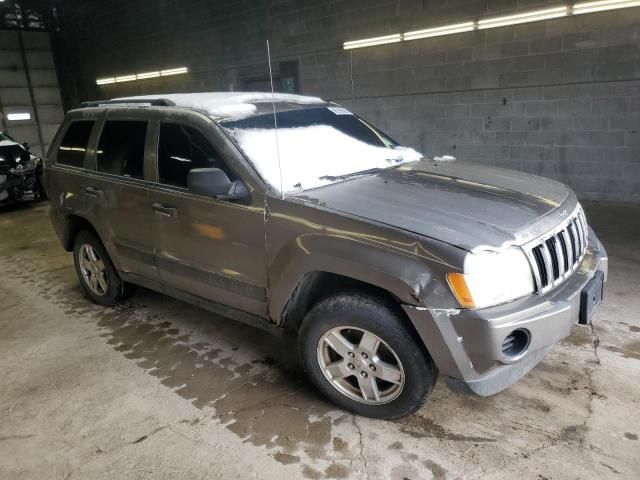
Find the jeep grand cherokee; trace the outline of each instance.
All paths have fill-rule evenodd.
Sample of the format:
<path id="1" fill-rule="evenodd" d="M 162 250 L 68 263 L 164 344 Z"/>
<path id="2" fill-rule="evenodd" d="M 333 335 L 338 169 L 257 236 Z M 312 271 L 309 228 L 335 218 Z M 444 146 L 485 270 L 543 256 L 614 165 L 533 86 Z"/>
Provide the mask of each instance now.
<path id="1" fill-rule="evenodd" d="M 527 174 L 470 163 L 429 158 L 399 144 L 371 124 L 341 106 L 312 97 L 250 93 L 201 93 L 149 96 L 88 103 L 68 113 L 47 157 L 46 174 L 53 223 L 65 249 L 73 252 L 78 277 L 88 296 L 101 306 L 122 301 L 133 285 L 142 285 L 229 317 L 271 330 L 295 332 L 303 364 L 316 387 L 336 404 L 363 415 L 385 418 L 406 415 L 422 406 L 439 374 L 455 389 L 489 396 L 511 385 L 539 362 L 552 345 L 570 334 L 572 323 L 588 323 L 601 298 L 607 271 L 607 254 L 591 229 L 574 193 L 564 184 Z"/>

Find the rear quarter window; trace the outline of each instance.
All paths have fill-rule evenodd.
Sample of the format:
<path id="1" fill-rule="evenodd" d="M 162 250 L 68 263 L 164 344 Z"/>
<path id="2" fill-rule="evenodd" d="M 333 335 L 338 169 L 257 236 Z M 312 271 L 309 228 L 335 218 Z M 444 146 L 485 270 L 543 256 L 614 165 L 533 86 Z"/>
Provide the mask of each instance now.
<path id="1" fill-rule="evenodd" d="M 77 121 L 70 124 L 61 141 L 57 156 L 57 163 L 77 167 L 83 167 L 84 160 L 90 135 L 95 121 Z"/>

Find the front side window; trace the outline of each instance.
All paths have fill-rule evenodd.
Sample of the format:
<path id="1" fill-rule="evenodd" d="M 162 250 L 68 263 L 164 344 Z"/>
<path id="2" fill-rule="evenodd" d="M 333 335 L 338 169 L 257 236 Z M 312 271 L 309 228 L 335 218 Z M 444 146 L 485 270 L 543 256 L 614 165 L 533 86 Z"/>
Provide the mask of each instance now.
<path id="1" fill-rule="evenodd" d="M 78 121 L 71 123 L 64 136 L 58 149 L 57 162 L 61 164 L 78 167 L 82 167 L 94 121 Z"/>
<path id="2" fill-rule="evenodd" d="M 200 168 L 220 168 L 233 180 L 233 176 L 211 144 L 202 133 L 195 129 L 186 125 L 170 123 L 162 123 L 160 129 L 160 133 L 158 153 L 158 171 L 160 183 L 178 187 L 187 188 L 187 177 L 190 170 Z"/>
<path id="3" fill-rule="evenodd" d="M 144 179 L 144 150 L 147 127 L 147 122 L 135 121 L 107 121 L 103 128 L 97 150 L 97 171 L 138 179 Z"/>
<path id="4" fill-rule="evenodd" d="M 318 187 L 342 180 L 350 176 L 368 173 L 422 158 L 421 154 L 412 149 L 401 146 L 382 132 L 344 108 L 336 105 L 323 105 L 276 112 L 277 128 L 276 133 L 273 113 L 264 113 L 235 120 L 222 121 L 221 125 L 236 143 L 264 180 L 277 191 L 294 192 Z"/>

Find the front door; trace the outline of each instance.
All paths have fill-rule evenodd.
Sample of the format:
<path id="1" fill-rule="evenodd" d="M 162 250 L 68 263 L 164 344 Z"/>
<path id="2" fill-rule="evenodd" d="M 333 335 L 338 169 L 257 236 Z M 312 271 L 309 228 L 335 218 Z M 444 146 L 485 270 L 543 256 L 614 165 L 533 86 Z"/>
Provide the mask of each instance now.
<path id="1" fill-rule="evenodd" d="M 193 168 L 220 168 L 233 179 L 239 178 L 210 140 L 214 128 L 208 131 L 200 124 L 161 122 L 159 128 L 157 162 L 157 185 L 149 190 L 149 198 L 153 214 L 155 253 L 161 280 L 169 293 L 174 289 L 266 318 L 266 290 L 264 198 L 256 195 L 242 203 L 209 198 L 191 193 L 187 188 L 187 174 Z"/>

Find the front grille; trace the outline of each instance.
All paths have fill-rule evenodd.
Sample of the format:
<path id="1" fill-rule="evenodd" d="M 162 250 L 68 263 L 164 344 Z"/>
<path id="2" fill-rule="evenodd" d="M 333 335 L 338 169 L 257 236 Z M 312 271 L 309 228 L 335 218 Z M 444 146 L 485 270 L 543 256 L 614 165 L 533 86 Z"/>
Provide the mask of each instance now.
<path id="1" fill-rule="evenodd" d="M 588 241 L 588 229 L 583 210 L 578 206 L 571 216 L 557 228 L 526 246 L 525 249 L 531 265 L 537 293 L 546 293 L 561 283 L 572 273 L 577 269 L 585 254 Z"/>

